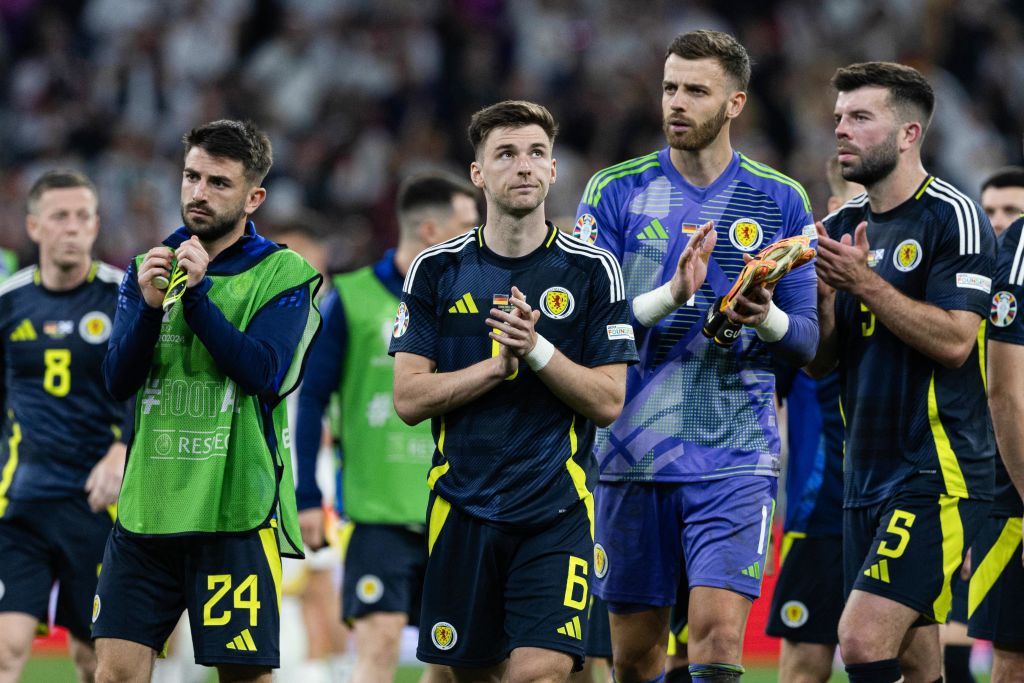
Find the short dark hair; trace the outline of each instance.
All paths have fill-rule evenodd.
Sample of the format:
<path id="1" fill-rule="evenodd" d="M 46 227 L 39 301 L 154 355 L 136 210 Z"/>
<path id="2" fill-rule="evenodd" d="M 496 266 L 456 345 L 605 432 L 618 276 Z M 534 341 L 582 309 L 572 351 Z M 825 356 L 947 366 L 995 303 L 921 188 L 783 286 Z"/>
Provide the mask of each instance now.
<path id="1" fill-rule="evenodd" d="M 530 125 L 539 125 L 547 135 L 552 145 L 558 132 L 558 126 L 549 110 L 540 104 L 519 100 L 506 100 L 484 108 L 473 115 L 468 130 L 468 135 L 475 152 L 478 152 L 484 141 L 492 130 L 503 127 L 518 128 Z"/>
<path id="2" fill-rule="evenodd" d="M 981 185 L 981 193 L 990 187 L 998 189 L 1009 187 L 1017 187 L 1024 188 L 1024 167 L 1020 166 L 1006 166 L 992 173 Z"/>
<path id="3" fill-rule="evenodd" d="M 398 193 L 396 204 L 397 211 L 400 216 L 421 208 L 430 207 L 450 208 L 453 197 L 462 194 L 477 200 L 477 189 L 467 181 L 445 172 L 430 172 L 415 175 L 408 178 L 401 183 Z"/>
<path id="4" fill-rule="evenodd" d="M 46 191 L 54 189 L 76 188 L 83 187 L 91 191 L 94 197 L 98 198 L 98 193 L 94 184 L 84 173 L 75 170 L 65 169 L 54 169 L 46 172 L 34 182 L 29 191 L 27 201 L 27 209 L 28 213 L 34 213 L 42 196 Z"/>
<path id="5" fill-rule="evenodd" d="M 673 54 L 684 59 L 691 60 L 710 58 L 717 60 L 724 72 L 733 79 L 739 90 L 747 90 L 751 73 L 751 60 L 745 48 L 731 35 L 718 31 L 702 29 L 677 35 L 668 47 L 665 58 Z"/>
<path id="6" fill-rule="evenodd" d="M 199 147 L 213 156 L 240 161 L 243 165 L 246 179 L 255 185 L 259 185 L 267 175 L 272 164 L 272 149 L 269 137 L 251 121 L 243 121 L 220 119 L 192 129 L 182 138 L 186 156 L 193 147 Z"/>
<path id="7" fill-rule="evenodd" d="M 915 108 L 922 117 L 922 127 L 927 130 L 935 105 L 935 96 L 932 87 L 919 71 L 909 66 L 892 62 L 867 62 L 853 64 L 838 69 L 832 79 L 832 85 L 839 92 L 848 92 L 864 87 L 880 87 L 888 89 L 891 107 L 901 110 L 902 117 L 906 120 L 912 119 L 913 115 L 907 111 L 908 106 Z"/>

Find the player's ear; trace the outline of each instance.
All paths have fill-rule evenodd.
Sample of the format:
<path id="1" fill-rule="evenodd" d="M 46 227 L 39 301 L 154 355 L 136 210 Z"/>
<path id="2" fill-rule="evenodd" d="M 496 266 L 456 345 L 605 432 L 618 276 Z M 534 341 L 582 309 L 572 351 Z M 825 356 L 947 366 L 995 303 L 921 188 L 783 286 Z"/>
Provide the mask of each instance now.
<path id="1" fill-rule="evenodd" d="M 244 212 L 248 215 L 250 215 L 256 211 L 262 204 L 265 200 L 267 195 L 266 189 L 262 187 L 257 187 L 249 190 L 244 209 Z"/>
<path id="2" fill-rule="evenodd" d="M 551 169 L 550 184 L 554 184 L 556 182 L 557 174 L 557 160 L 552 156 L 551 165 Z"/>
<path id="3" fill-rule="evenodd" d="M 474 160 L 470 165 L 470 178 L 472 183 L 477 187 L 483 189 L 484 187 L 484 181 L 480 164 Z"/>
<path id="4" fill-rule="evenodd" d="M 747 100 L 747 92 L 739 90 L 733 92 L 730 96 L 727 102 L 726 114 L 727 118 L 732 119 L 738 117 L 742 111 Z"/>
<path id="5" fill-rule="evenodd" d="M 900 149 L 903 151 L 920 142 L 923 132 L 921 124 L 916 121 L 911 121 L 906 123 L 902 124 L 900 133 Z"/>
<path id="6" fill-rule="evenodd" d="M 35 243 L 39 244 L 39 224 L 35 215 L 30 213 L 26 215 L 26 231 L 30 239 Z"/>

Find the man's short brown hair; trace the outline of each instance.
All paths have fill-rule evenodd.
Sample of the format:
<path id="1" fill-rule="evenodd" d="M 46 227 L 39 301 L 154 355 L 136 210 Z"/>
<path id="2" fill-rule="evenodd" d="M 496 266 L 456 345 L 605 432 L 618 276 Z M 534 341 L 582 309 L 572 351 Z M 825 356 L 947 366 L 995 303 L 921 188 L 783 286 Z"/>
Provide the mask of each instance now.
<path id="1" fill-rule="evenodd" d="M 254 185 L 262 183 L 272 164 L 272 149 L 269 137 L 252 122 L 223 119 L 204 124 L 191 130 L 182 137 L 186 155 L 194 147 L 199 147 L 212 156 L 234 160 L 243 163 L 245 179 Z"/>
<path id="2" fill-rule="evenodd" d="M 65 169 L 56 169 L 45 173 L 33 183 L 28 193 L 27 204 L 28 213 L 34 214 L 42 196 L 47 190 L 84 187 L 91 191 L 94 197 L 98 199 L 98 195 L 95 185 L 85 174 L 75 170 Z"/>
<path id="3" fill-rule="evenodd" d="M 751 61 L 745 48 L 731 35 L 717 31 L 701 29 L 678 35 L 669 46 L 666 53 L 666 59 L 672 54 L 687 60 L 694 60 L 707 58 L 716 59 L 724 72 L 731 77 L 739 90 L 747 90 L 751 73 Z"/>
<path id="4" fill-rule="evenodd" d="M 903 121 L 920 120 L 923 129 L 927 130 L 935 105 L 935 96 L 932 87 L 919 71 L 909 66 L 892 62 L 866 62 L 852 64 L 837 70 L 831 81 L 834 88 L 839 92 L 850 92 L 863 87 L 880 87 L 888 90 L 890 106 Z"/>
<path id="5" fill-rule="evenodd" d="M 507 100 L 487 107 L 477 112 L 472 116 L 468 131 L 469 140 L 477 154 L 490 132 L 498 128 L 518 128 L 530 125 L 538 125 L 543 129 L 553 146 L 558 130 L 558 126 L 549 110 L 542 105 L 527 101 L 517 100 Z"/>

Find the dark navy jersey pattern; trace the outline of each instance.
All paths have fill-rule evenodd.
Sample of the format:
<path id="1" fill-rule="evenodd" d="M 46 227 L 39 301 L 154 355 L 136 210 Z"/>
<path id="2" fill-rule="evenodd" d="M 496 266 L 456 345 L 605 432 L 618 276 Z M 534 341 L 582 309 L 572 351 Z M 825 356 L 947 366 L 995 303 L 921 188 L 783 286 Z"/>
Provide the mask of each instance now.
<path id="1" fill-rule="evenodd" d="M 542 313 L 535 329 L 571 360 L 586 367 L 638 361 L 619 266 L 608 252 L 566 236 L 549 224 L 547 237 L 537 250 L 520 258 L 499 257 L 486 246 L 486 229 L 480 228 L 425 250 L 413 263 L 406 278 L 390 352 L 408 352 L 435 360 L 438 372 L 458 371 L 498 353 L 485 322 L 492 307 L 502 305 L 514 285 L 524 293 L 528 304 Z M 558 399 L 523 361 L 516 374 L 476 401 L 432 420 L 436 449 L 428 482 L 438 494 L 471 516 L 508 525 L 546 524 L 590 496 L 597 470 L 592 452 L 594 426 Z"/>
<path id="2" fill-rule="evenodd" d="M 987 323 L 988 339 L 1010 344 L 1024 345 L 1024 321 L 1020 309 L 1024 300 L 1024 241 L 1021 236 L 1024 231 L 1024 219 L 1018 219 L 999 237 L 996 272 L 992 290 L 992 301 Z M 991 515 L 1001 517 L 1021 517 L 1024 513 L 1021 497 L 1011 481 L 1001 458 L 996 458 L 996 493 Z"/>
<path id="3" fill-rule="evenodd" d="M 836 294 L 835 309 L 843 408 L 846 420 L 845 505 L 854 508 L 876 504 L 902 489 L 940 493 L 965 498 L 988 500 L 992 497 L 994 440 L 984 387 L 981 347 L 977 343 L 964 365 L 949 369 L 912 348 L 885 327 L 862 302 L 843 290 Z M 879 214 L 871 212 L 866 195 L 857 196 L 824 220 L 830 236 L 852 235 L 859 222 L 868 221 L 869 267 L 906 297 L 946 310 L 966 310 L 987 318 L 991 301 L 991 281 L 995 264 L 995 235 L 981 207 L 941 179 L 930 175 L 910 199 L 892 210 Z"/>
<path id="4" fill-rule="evenodd" d="M 788 370 L 777 383 L 785 398 L 787 419 L 788 453 L 786 468 L 786 508 L 784 531 L 803 533 L 810 537 L 821 536 L 839 537 L 842 533 L 843 471 L 843 425 L 839 407 L 839 381 L 837 373 L 831 373 L 817 382 L 801 371 Z"/>
<path id="5" fill-rule="evenodd" d="M 84 284 L 67 291 L 48 291 L 42 284 L 37 266 L 25 268 L 0 285 L 0 348 L 4 369 L 4 409 L 3 432 L 0 438 L 0 501 L 7 499 L 37 500 L 84 495 L 84 486 L 90 470 L 121 434 L 126 418 L 127 404 L 113 400 L 104 387 L 101 366 L 111 332 L 122 271 L 97 261 L 91 268 Z"/>

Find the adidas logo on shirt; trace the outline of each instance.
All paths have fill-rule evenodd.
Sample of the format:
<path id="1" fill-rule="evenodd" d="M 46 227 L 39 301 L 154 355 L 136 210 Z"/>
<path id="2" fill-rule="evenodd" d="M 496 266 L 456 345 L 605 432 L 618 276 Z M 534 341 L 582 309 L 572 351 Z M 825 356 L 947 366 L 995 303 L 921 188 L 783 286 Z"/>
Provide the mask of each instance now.
<path id="1" fill-rule="evenodd" d="M 33 341 L 37 339 L 37 335 L 31 321 L 26 317 L 10 335 L 10 340 L 15 342 L 24 341 Z"/>
<path id="2" fill-rule="evenodd" d="M 455 302 L 455 304 L 448 309 L 449 313 L 475 314 L 479 312 L 471 293 L 466 293 Z"/>

